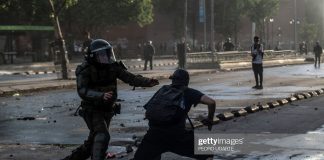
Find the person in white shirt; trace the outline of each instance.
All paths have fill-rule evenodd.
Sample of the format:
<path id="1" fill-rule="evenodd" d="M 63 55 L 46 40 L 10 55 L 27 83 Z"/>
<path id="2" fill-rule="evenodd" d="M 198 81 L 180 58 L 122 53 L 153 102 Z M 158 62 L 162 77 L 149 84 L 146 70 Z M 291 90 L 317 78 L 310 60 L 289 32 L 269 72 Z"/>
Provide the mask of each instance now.
<path id="1" fill-rule="evenodd" d="M 254 73 L 256 85 L 251 88 L 258 89 L 263 89 L 263 57 L 264 53 L 263 46 L 264 45 L 260 44 L 260 40 L 259 37 L 255 36 L 254 39 L 254 43 L 251 47 L 252 64 L 252 68 Z"/>

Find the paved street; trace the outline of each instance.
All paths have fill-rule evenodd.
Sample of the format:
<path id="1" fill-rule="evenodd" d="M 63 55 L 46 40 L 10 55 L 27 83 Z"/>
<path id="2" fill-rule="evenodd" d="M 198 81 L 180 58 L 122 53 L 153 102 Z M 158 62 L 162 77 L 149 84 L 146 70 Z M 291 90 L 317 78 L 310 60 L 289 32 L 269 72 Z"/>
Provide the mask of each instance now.
<path id="1" fill-rule="evenodd" d="M 46 147 L 44 148 L 38 146 L 30 147 L 31 144 L 80 144 L 86 138 L 88 131 L 84 123 L 80 117 L 73 116 L 74 111 L 78 106 L 80 101 L 74 89 L 72 90 L 62 90 L 48 91 L 25 94 L 15 97 L 1 97 L 0 115 L 0 144 L 21 144 L 18 146 L 11 146 L 1 145 L 0 152 L 5 153 L 1 159 L 7 158 L 10 148 L 19 147 L 35 148 L 39 148 L 35 155 L 31 154 L 26 157 L 34 156 L 42 151 L 46 152 Z M 289 96 L 293 93 L 324 88 L 323 80 L 324 76 L 324 69 L 314 69 L 313 65 L 301 65 L 297 66 L 285 66 L 265 69 L 265 85 L 263 90 L 256 90 L 250 89 L 254 84 L 253 74 L 251 70 L 232 72 L 219 72 L 212 74 L 208 74 L 191 77 L 191 86 L 216 99 L 217 103 L 217 113 L 244 107 L 251 104 L 264 103 Z M 321 117 L 323 111 L 320 105 L 323 100 L 322 96 L 317 98 L 299 102 L 293 105 L 287 106 L 280 110 L 278 109 L 258 113 L 239 119 L 235 122 L 223 122 L 215 126 L 213 132 L 235 131 L 237 127 L 240 131 L 247 130 L 255 132 L 267 131 L 272 132 L 279 132 L 285 130 L 289 133 L 301 133 L 315 130 L 323 125 Z M 130 141 L 134 135 L 140 136 L 145 133 L 147 122 L 143 120 L 144 116 L 143 104 L 148 100 L 159 87 L 147 88 L 137 88 L 134 92 L 131 87 L 122 83 L 119 87 L 119 96 L 122 106 L 122 114 L 115 117 L 111 125 L 112 145 L 117 145 L 126 141 Z M 189 113 L 192 118 L 207 112 L 206 107 L 200 105 Z M 66 154 L 72 147 L 65 150 L 61 149 L 55 150 L 60 154 L 55 154 L 51 159 L 59 158 Z M 35 117 L 35 120 L 16 120 L 25 117 Z M 169 80 L 162 80 L 160 85 L 169 84 Z M 18 157 L 24 155 L 11 151 Z M 278 118 L 279 114 L 287 115 Z M 314 107 L 318 107 L 318 111 L 314 111 Z M 252 122 L 263 122 L 257 124 Z M 307 109 L 307 105 L 312 107 Z M 167 154 L 166 156 L 174 156 Z"/>

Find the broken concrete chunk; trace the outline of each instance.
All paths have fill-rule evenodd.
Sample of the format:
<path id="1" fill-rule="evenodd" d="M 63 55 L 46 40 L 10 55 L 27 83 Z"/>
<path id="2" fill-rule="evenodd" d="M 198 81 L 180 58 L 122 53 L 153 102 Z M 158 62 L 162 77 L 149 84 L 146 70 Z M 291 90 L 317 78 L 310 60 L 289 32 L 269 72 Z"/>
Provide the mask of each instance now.
<path id="1" fill-rule="evenodd" d="M 258 105 L 259 109 L 261 110 L 265 110 L 270 108 L 271 107 L 267 104 L 262 104 L 264 105 Z"/>
<path id="2" fill-rule="evenodd" d="M 217 114 L 219 115 L 215 116 L 221 120 L 226 121 L 231 119 L 234 118 L 234 114 L 233 114 L 230 112 L 223 112 L 225 113 Z"/>
<path id="3" fill-rule="evenodd" d="M 316 90 L 317 94 L 319 95 L 324 93 L 324 91 L 322 90 Z"/>
<path id="4" fill-rule="evenodd" d="M 302 93 L 302 96 L 303 94 L 306 99 L 313 97 L 310 95 L 312 94 L 310 94 L 306 92 Z"/>
<path id="5" fill-rule="evenodd" d="M 237 110 L 230 112 L 233 113 L 235 117 L 238 117 L 247 115 L 249 113 L 244 109 L 239 109 L 241 110 Z"/>
<path id="6" fill-rule="evenodd" d="M 245 106 L 245 110 L 249 113 L 253 113 L 259 111 L 259 107 L 255 105 L 250 106 L 246 107 Z"/>
<path id="7" fill-rule="evenodd" d="M 299 100 L 301 100 L 305 99 L 305 96 L 301 94 L 298 94 L 294 96 Z"/>
<path id="8" fill-rule="evenodd" d="M 289 101 L 287 102 L 293 102 L 297 100 L 297 98 L 293 96 L 285 99 Z"/>
<path id="9" fill-rule="evenodd" d="M 313 92 L 308 92 L 310 95 L 314 97 L 314 96 L 318 96 L 317 92 L 315 91 L 311 91 Z"/>
<path id="10" fill-rule="evenodd" d="M 278 100 L 278 102 L 280 105 L 284 105 L 290 102 L 287 101 L 289 100 L 283 99 L 282 100 Z"/>
<path id="11" fill-rule="evenodd" d="M 270 108 L 274 108 L 279 106 L 280 104 L 276 101 L 274 102 L 270 102 L 266 104 L 268 104 Z"/>

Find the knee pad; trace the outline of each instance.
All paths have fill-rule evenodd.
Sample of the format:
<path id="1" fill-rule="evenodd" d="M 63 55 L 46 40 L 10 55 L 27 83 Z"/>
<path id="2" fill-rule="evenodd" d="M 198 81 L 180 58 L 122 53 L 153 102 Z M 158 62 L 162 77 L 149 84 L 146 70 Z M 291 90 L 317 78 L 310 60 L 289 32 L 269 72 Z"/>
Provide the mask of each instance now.
<path id="1" fill-rule="evenodd" d="M 104 133 L 98 132 L 100 133 L 95 134 L 94 139 L 94 143 L 108 143 L 110 139 L 110 134 L 108 133 Z"/>
<path id="2" fill-rule="evenodd" d="M 109 133 L 104 133 L 100 132 L 95 134 L 93 146 L 92 153 L 92 160 L 103 160 L 105 156 L 106 151 L 108 147 L 108 142 L 109 144 L 110 137 Z"/>

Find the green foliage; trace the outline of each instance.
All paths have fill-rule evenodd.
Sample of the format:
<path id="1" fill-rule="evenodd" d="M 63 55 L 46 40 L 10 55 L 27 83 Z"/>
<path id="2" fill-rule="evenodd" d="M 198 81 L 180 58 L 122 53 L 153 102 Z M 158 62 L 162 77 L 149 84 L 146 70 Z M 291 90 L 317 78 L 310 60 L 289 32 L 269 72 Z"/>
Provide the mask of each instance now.
<path id="1" fill-rule="evenodd" d="M 318 38 L 319 29 L 318 31 L 318 26 L 315 24 L 313 24 L 303 23 L 302 26 L 299 31 L 299 35 L 300 39 L 304 40 L 302 41 L 312 42 L 317 41 L 319 37 Z"/>
<path id="2" fill-rule="evenodd" d="M 184 15 L 184 0 L 154 0 L 153 3 L 155 8 L 160 12 L 169 16 L 173 21 L 174 27 L 174 31 L 173 35 L 175 38 L 179 38 L 183 36 L 183 32 L 184 25 L 183 27 Z M 188 4 L 190 1 L 188 0 Z M 190 10 L 187 11 L 190 12 Z M 189 4 L 188 5 L 189 7 Z"/>
<path id="3" fill-rule="evenodd" d="M 271 16 L 278 11 L 279 7 L 279 0 L 244 0 L 245 4 L 243 5 L 245 5 L 244 9 L 246 10 L 246 14 L 251 20 L 252 21 L 257 23 L 260 24 L 264 21 L 262 20 L 270 16 Z"/>
<path id="4" fill-rule="evenodd" d="M 153 21 L 153 6 L 151 0 L 82 0 L 52 0 L 54 3 L 56 14 L 60 14 L 62 20 L 70 20 L 77 25 L 81 26 L 85 25 L 86 27 L 91 28 L 90 26 L 99 25 L 113 25 L 124 24 L 127 22 L 132 21 L 136 22 L 141 26 L 147 25 Z M 51 10 L 48 0 L 0 0 L 0 15 L 2 24 L 44 24 L 42 23 L 50 24 L 51 22 L 50 18 Z"/>
<path id="5" fill-rule="evenodd" d="M 215 5 L 216 9 L 215 10 L 215 19 L 217 27 L 216 31 L 223 35 L 223 38 L 232 37 L 234 34 L 235 38 L 238 31 L 239 31 L 238 27 L 240 23 L 240 20 L 245 13 L 244 5 L 244 1 L 240 0 L 222 0 L 218 1 L 215 1 Z"/>
<path id="6" fill-rule="evenodd" d="M 41 24 L 48 24 L 50 23 L 49 14 L 50 8 L 49 10 L 48 2 L 44 0 L 38 1 L 40 0 L 31 0 L 25 1 L 27 0 L 1 0 L 0 3 L 0 10 L 1 24 L 36 24 L 34 23 Z"/>
<path id="7" fill-rule="evenodd" d="M 323 5 L 323 0 L 306 0 L 305 2 L 306 6 L 305 7 L 305 11 L 306 15 L 304 20 L 302 21 L 301 22 L 302 26 L 299 30 L 299 34 L 301 41 L 304 41 L 305 40 L 310 42 L 311 41 L 321 40 L 322 42 L 324 39 L 324 33 L 323 35 L 324 29 L 324 17 L 322 9 L 324 4 Z M 309 34 L 311 35 L 307 35 L 307 33 Z"/>

